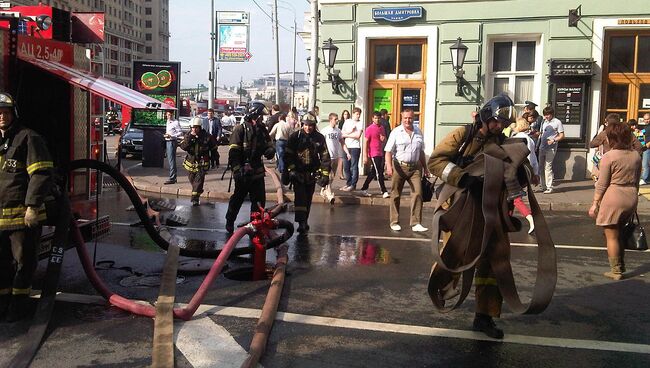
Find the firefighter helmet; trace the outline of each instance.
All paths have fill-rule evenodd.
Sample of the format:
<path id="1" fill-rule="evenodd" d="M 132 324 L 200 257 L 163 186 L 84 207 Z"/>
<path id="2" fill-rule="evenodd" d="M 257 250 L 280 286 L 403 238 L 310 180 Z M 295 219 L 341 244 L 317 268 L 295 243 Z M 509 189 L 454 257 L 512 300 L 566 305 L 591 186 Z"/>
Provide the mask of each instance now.
<path id="1" fill-rule="evenodd" d="M 479 118 L 482 123 L 487 123 L 490 119 L 494 119 L 508 125 L 515 121 L 516 113 L 513 101 L 506 94 L 500 94 L 487 101 L 479 112 Z"/>
<path id="2" fill-rule="evenodd" d="M 316 123 L 316 117 L 311 112 L 307 112 L 302 118 L 301 120 L 303 124 L 310 124 L 315 125 Z"/>
<path id="3" fill-rule="evenodd" d="M 197 127 L 202 127 L 202 119 L 200 117 L 196 116 L 197 117 L 192 118 L 190 126 L 192 127 L 199 126 Z"/>
<path id="4" fill-rule="evenodd" d="M 258 121 L 256 120 L 264 115 L 269 115 L 269 112 L 267 108 L 263 103 L 259 102 L 253 102 L 249 108 L 246 115 L 244 116 L 244 120 L 247 121 Z"/>
<path id="5" fill-rule="evenodd" d="M 14 117 L 18 117 L 17 111 L 17 107 L 13 98 L 10 94 L 2 92 L 0 92 L 0 108 L 9 108 L 13 110 L 14 116 Z"/>

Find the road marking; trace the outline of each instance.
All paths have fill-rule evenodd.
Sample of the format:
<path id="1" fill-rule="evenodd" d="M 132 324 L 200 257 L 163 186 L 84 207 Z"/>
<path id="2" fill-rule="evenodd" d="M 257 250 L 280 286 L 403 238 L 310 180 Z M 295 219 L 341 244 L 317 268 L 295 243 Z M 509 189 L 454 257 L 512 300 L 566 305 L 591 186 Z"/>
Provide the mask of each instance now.
<path id="1" fill-rule="evenodd" d="M 639 191 L 640 195 L 649 200 L 650 200 L 650 187 L 641 186 L 639 189 Z"/>
<path id="2" fill-rule="evenodd" d="M 346 237 L 367 239 L 380 240 L 404 241 L 419 242 L 429 242 L 432 240 L 428 238 L 402 237 L 368 235 L 346 234 L 334 234 L 310 232 L 309 236 L 322 236 L 327 237 L 338 236 L 343 238 Z M 590 246 L 570 245 L 556 244 L 554 248 L 563 249 L 593 250 L 600 251 L 606 251 L 605 246 Z M 168 227 L 168 229 L 178 231 L 194 231 L 217 232 L 226 232 L 222 229 L 199 228 L 181 227 Z M 511 242 L 511 246 L 535 248 L 539 245 L 536 243 L 529 243 Z M 130 226 L 132 224 L 116 222 L 111 222 L 112 225 L 121 226 Z M 635 253 L 640 253 L 645 252 L 650 253 L 650 249 L 643 251 L 635 251 Z"/>
<path id="3" fill-rule="evenodd" d="M 485 341 L 560 348 L 622 352 L 645 354 L 650 354 L 650 345 L 619 342 L 534 336 L 510 334 L 506 334 L 503 340 L 494 340 L 481 333 L 472 331 L 402 324 L 354 320 L 284 312 L 278 312 L 275 320 L 291 323 L 328 327 L 379 332 L 461 339 L 466 340 Z M 193 321 L 198 318 L 206 320 L 203 316 L 215 315 L 240 318 L 257 319 L 262 315 L 260 309 L 221 306 L 213 305 L 201 305 L 198 309 Z M 105 305 L 106 301 L 100 297 L 90 297 L 82 294 L 64 293 L 58 292 L 56 299 L 71 302 L 99 304 Z M 191 333 L 200 333 L 192 330 L 196 327 L 197 331 L 205 327 L 202 323 L 190 326 Z M 182 343 L 180 337 L 186 338 L 185 332 L 180 336 L 180 330 L 176 344 Z M 194 338 L 196 344 L 201 339 Z"/>

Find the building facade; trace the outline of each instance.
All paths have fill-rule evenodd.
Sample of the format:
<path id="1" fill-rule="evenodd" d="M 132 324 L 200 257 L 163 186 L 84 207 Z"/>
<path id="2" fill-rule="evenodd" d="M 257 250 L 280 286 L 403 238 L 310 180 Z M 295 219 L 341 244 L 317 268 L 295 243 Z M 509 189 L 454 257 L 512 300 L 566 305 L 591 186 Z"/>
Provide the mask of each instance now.
<path id="1" fill-rule="evenodd" d="M 540 111 L 547 106 L 553 106 L 559 119 L 563 121 L 567 138 L 561 143 L 556 162 L 561 172 L 556 177 L 573 180 L 588 177 L 591 158 L 588 145 L 607 113 L 618 112 L 623 120 L 641 118 L 650 108 L 650 13 L 647 0 L 629 0 L 622 3 L 603 1 L 583 2 L 582 7 L 562 0 L 537 1 L 533 0 L 438 0 L 418 1 L 320 0 L 321 18 L 320 41 L 331 39 L 339 49 L 335 67 L 340 73 L 341 87 L 335 92 L 322 61 L 319 67 L 318 104 L 322 112 L 337 112 L 357 106 L 363 109 L 363 119 L 369 123 L 371 111 L 383 108 L 389 110 L 393 126 L 399 119 L 399 111 L 406 107 L 414 108 L 417 121 L 425 136 L 427 153 L 451 130 L 470 121 L 470 114 L 486 100 L 499 93 L 508 93 L 521 110 L 525 100 L 536 102 Z M 457 79 L 452 64 L 450 48 L 459 38 L 468 49 L 461 79 Z M 569 11 L 574 13 L 575 23 L 569 24 Z"/>
<path id="2" fill-rule="evenodd" d="M 74 12 L 105 12 L 105 43 L 101 48 L 97 46 L 94 55 L 96 55 L 93 67 L 94 72 L 101 74 L 101 63 L 103 62 L 104 76 L 114 81 L 124 85 L 130 86 L 132 82 L 132 60 L 169 60 L 169 0 L 39 0 L 13 0 L 12 5 L 49 5 L 64 10 Z M 100 58 L 103 50 L 104 58 Z"/>

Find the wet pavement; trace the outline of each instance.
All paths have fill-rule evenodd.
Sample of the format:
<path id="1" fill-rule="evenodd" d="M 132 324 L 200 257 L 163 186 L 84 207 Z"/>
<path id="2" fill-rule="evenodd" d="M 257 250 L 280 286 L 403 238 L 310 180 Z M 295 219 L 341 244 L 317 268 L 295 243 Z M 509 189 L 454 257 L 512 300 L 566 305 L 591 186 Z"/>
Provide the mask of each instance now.
<path id="1" fill-rule="evenodd" d="M 506 332 L 505 342 L 483 341 L 483 336 L 470 331 L 473 308 L 473 292 L 460 309 L 445 315 L 435 311 L 425 289 L 431 264 L 429 233 L 393 232 L 388 227 L 388 207 L 314 205 L 312 209 L 310 235 L 288 240 L 290 260 L 278 316 L 262 363 L 263 367 L 457 367 L 574 367 L 646 367 L 650 365 L 650 318 L 647 312 L 647 297 L 650 293 L 650 252 L 627 252 L 626 261 L 633 278 L 618 282 L 607 281 L 601 274 L 607 270 L 603 235 L 583 213 L 562 212 L 546 214 L 558 252 L 558 285 L 552 304 L 540 315 L 520 316 L 509 313 L 506 305 L 499 324 Z M 32 366 L 144 367 L 150 364 L 153 324 L 150 319 L 129 315 L 115 308 L 85 303 L 79 295 L 97 295 L 83 273 L 74 250 L 66 252 L 59 290 L 72 301 L 57 301 L 48 336 Z M 164 253 L 141 228 L 128 225 L 138 221 L 124 194 L 107 191 L 101 201 L 99 215 L 109 214 L 114 226 L 109 236 L 87 245 L 92 257 L 94 252 L 99 274 L 113 291 L 130 298 L 155 301 Z M 268 290 L 268 281 L 242 282 L 218 277 L 203 303 L 210 323 L 223 327 L 234 344 L 247 351 L 256 321 L 251 315 L 259 312 Z M 188 200 L 172 198 L 168 201 L 176 206 L 175 214 L 190 219 L 187 227 L 170 230 L 184 246 L 218 248 L 228 239 L 224 230 L 226 203 L 205 201 L 200 207 L 191 207 Z M 529 296 L 535 278 L 536 250 L 525 231 L 511 235 L 513 268 L 523 299 Z M 27 323 L 0 324 L 0 366 L 9 360 L 18 348 L 19 337 L 27 331 Z M 177 302 L 187 303 L 202 280 L 204 275 L 178 275 Z M 178 367 L 202 366 L 198 357 L 177 340 L 176 362 Z M 251 265 L 248 257 L 238 257 L 227 264 L 230 270 Z M 44 275 L 44 263 L 40 264 L 35 287 L 39 287 Z M 431 209 L 424 209 L 425 227 L 431 217 Z M 275 250 L 267 251 L 268 262 L 274 262 Z M 243 210 L 238 220 L 244 221 L 249 214 Z M 280 215 L 291 221 L 294 213 Z M 248 239 L 243 239 L 238 246 L 248 246 Z M 215 345 L 226 337 L 219 336 L 213 341 Z M 232 358 L 232 367 L 242 363 Z"/>

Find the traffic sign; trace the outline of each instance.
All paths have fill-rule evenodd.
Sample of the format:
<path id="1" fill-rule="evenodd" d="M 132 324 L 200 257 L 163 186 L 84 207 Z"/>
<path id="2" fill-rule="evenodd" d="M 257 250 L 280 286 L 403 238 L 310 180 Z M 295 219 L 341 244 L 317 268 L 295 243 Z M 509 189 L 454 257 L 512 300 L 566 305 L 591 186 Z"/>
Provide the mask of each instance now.
<path id="1" fill-rule="evenodd" d="M 253 55 L 249 52 L 246 52 L 244 56 L 246 60 L 247 61 L 251 59 Z"/>

